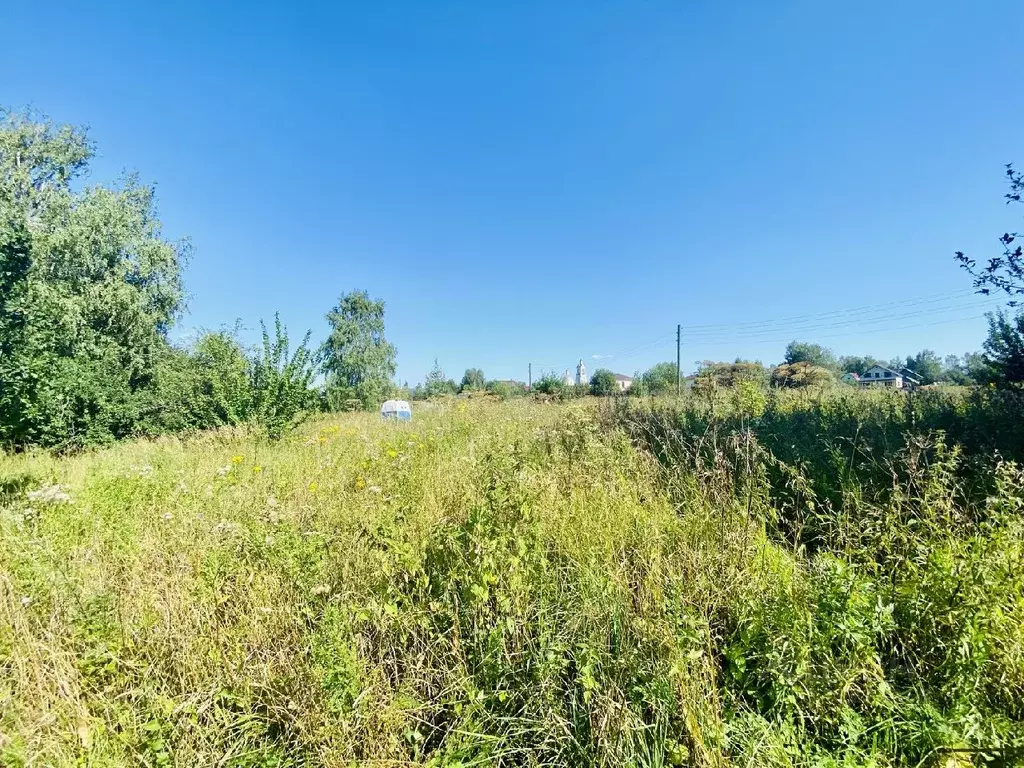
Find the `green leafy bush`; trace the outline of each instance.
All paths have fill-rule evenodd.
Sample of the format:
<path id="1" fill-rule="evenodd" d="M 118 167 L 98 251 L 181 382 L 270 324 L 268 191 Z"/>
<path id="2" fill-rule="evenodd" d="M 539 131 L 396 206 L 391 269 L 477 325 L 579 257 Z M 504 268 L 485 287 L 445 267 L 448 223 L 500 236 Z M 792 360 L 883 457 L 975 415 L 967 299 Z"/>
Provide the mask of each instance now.
<path id="1" fill-rule="evenodd" d="M 308 350 L 309 332 L 293 353 L 289 354 L 289 342 L 286 329 L 282 326 L 279 317 L 275 314 L 274 337 L 270 336 L 265 325 L 261 322 L 263 340 L 261 349 L 249 360 L 249 389 L 248 420 L 269 439 L 276 440 L 303 421 L 316 407 L 316 400 L 309 386 L 315 373 L 313 354 Z"/>

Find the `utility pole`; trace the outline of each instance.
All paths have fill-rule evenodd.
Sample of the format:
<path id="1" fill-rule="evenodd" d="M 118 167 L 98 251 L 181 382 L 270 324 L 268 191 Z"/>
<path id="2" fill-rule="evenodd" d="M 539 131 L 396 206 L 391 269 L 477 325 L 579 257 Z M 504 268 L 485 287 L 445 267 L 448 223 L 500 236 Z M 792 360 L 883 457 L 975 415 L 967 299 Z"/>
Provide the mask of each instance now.
<path id="1" fill-rule="evenodd" d="M 677 324 L 677 397 L 681 395 L 681 324 Z"/>
<path id="2" fill-rule="evenodd" d="M 532 363 L 528 363 L 528 391 L 532 391 Z"/>

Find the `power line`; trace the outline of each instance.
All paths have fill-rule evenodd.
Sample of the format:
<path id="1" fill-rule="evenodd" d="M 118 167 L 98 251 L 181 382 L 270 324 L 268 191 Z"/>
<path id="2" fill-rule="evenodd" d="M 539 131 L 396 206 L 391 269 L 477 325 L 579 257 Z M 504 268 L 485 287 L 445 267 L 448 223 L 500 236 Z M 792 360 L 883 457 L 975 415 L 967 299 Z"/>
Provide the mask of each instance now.
<path id="1" fill-rule="evenodd" d="M 768 334 L 816 334 L 820 331 L 835 328 L 855 326 L 860 327 L 888 323 L 896 320 L 945 314 L 966 309 L 975 309 L 978 305 L 977 301 L 968 303 L 952 304 L 895 314 L 889 312 L 875 316 L 857 318 L 827 323 L 803 324 L 774 327 L 768 326 L 757 330 L 751 329 L 741 329 L 731 332 L 725 330 L 696 332 L 683 334 L 688 340 L 697 341 L 716 339 L 754 338 Z"/>
<path id="2" fill-rule="evenodd" d="M 930 327 L 984 318 L 984 314 L 952 318 L 931 322 L 891 327 L 885 327 L 873 329 L 852 331 L 841 333 L 817 335 L 814 337 L 823 339 L 862 335 L 915 328 Z M 743 338 L 745 342 L 759 344 L 788 342 L 792 338 L 788 336 L 783 338 L 767 339 L 757 339 Z M 732 339 L 723 339 L 696 340 L 694 345 L 711 346 L 726 343 Z"/>
<path id="3" fill-rule="evenodd" d="M 881 312 L 893 307 L 903 307 L 942 302 L 965 297 L 971 295 L 976 295 L 974 291 L 966 290 L 949 293 L 937 294 L 905 300 L 899 300 L 843 309 L 832 310 L 827 312 L 785 317 L 777 317 L 758 320 L 727 324 L 717 324 L 689 325 L 685 327 L 690 330 L 736 329 L 752 326 L 760 327 L 769 324 L 784 324 L 796 321 L 825 320 L 831 317 Z"/>

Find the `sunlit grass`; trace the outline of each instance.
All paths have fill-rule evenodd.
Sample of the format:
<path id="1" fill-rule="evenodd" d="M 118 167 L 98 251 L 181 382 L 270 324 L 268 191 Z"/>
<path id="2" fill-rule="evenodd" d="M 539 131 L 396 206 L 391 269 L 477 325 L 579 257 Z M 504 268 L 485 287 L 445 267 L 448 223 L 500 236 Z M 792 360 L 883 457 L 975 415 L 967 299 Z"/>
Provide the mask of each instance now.
<path id="1" fill-rule="evenodd" d="M 797 496 L 774 497 L 762 450 L 748 434 L 703 444 L 701 458 L 663 445 L 660 464 L 584 403 L 556 406 L 523 401 L 500 404 L 462 400 L 419 412 L 409 425 L 354 413 L 321 419 L 271 446 L 234 431 L 129 443 L 60 460 L 44 454 L 0 457 L 0 765 L 356 765 L 888 765 L 957 741 L 976 716 L 1002 718 L 976 727 L 977 738 L 1006 737 L 1024 684 L 1019 593 L 1020 526 L 1011 523 L 1022 483 L 1013 465 L 1003 466 L 984 531 L 963 528 L 909 545 L 898 527 L 911 518 L 937 530 L 960 518 L 949 456 L 923 471 L 886 507 L 861 500 L 856 519 L 885 533 L 878 541 L 911 553 L 896 571 L 876 564 L 876 550 L 811 552 L 792 545 L 777 518 Z M 929 657 L 918 686 L 928 695 L 913 696 L 890 657 L 897 646 Z M 957 651 L 957 637 L 970 639 L 972 650 Z"/>

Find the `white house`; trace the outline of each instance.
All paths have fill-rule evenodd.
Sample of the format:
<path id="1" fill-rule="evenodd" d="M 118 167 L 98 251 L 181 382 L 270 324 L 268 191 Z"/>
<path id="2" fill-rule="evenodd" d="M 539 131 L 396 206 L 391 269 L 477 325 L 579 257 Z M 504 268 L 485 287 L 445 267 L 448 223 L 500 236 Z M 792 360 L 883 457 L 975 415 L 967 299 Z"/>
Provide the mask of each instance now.
<path id="1" fill-rule="evenodd" d="M 860 386 L 865 388 L 876 387 L 884 387 L 900 389 L 912 389 L 919 385 L 920 381 L 909 371 L 904 370 L 898 371 L 879 365 L 875 365 L 868 369 L 859 380 Z"/>
<path id="2" fill-rule="evenodd" d="M 633 378 L 622 374 L 613 374 L 616 384 L 618 387 L 620 392 L 625 392 L 629 390 L 633 383 Z"/>

